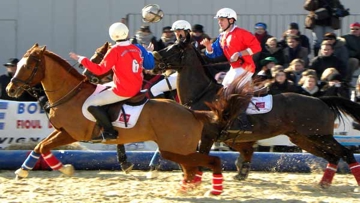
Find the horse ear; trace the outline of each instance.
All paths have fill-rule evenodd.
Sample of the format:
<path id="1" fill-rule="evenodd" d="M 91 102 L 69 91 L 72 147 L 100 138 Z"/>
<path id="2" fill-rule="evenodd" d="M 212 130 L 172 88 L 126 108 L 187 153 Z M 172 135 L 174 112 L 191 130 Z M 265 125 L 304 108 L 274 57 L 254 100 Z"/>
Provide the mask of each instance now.
<path id="1" fill-rule="evenodd" d="M 42 53 L 46 51 L 46 46 L 43 46 L 41 49 L 41 51 Z"/>
<path id="2" fill-rule="evenodd" d="M 190 37 L 191 39 L 190 32 L 188 32 L 186 36 L 186 41 L 184 42 L 189 43 L 190 43 Z"/>
<path id="3" fill-rule="evenodd" d="M 38 43 L 36 43 L 28 50 L 31 50 L 37 47 L 38 47 Z"/>

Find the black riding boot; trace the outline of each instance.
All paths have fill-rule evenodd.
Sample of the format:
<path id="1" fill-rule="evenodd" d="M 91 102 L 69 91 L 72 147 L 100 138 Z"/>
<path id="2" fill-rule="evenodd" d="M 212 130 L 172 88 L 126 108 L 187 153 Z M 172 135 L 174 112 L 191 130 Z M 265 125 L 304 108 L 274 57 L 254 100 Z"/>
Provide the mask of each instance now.
<path id="1" fill-rule="evenodd" d="M 247 117 L 246 112 L 241 112 L 232 124 L 227 131 L 231 133 L 238 133 L 240 131 L 242 133 L 251 134 L 252 132 L 252 126 L 250 122 Z"/>
<path id="2" fill-rule="evenodd" d="M 103 142 L 117 139 L 118 135 L 118 133 L 113 127 L 109 117 L 102 107 L 100 106 L 90 106 L 89 108 L 88 106 L 88 111 L 92 114 L 100 125 L 101 126 L 103 127 L 103 132 L 100 136 L 93 138 L 92 142 L 97 142 L 101 141 Z"/>

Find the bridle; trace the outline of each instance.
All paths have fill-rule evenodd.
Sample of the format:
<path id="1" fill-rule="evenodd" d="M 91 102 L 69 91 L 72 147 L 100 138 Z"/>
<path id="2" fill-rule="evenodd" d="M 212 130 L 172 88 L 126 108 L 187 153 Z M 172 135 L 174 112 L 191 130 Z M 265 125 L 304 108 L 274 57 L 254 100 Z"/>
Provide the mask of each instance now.
<path id="1" fill-rule="evenodd" d="M 40 65 L 44 66 L 41 59 L 35 56 L 31 55 L 29 55 L 29 60 L 30 58 L 36 61 L 36 63 L 29 77 L 24 81 L 14 77 L 10 80 L 15 84 L 20 83 L 25 85 L 18 85 L 17 89 L 18 88 L 20 88 L 26 91 L 33 96 L 38 99 L 38 95 L 36 91 L 37 90 L 39 90 L 47 92 L 54 92 L 58 91 L 64 87 L 64 85 L 63 85 L 66 81 L 67 80 L 63 80 L 63 84 L 57 89 L 55 90 L 43 90 L 33 87 L 30 86 L 30 84 L 38 72 L 39 70 Z M 43 108 L 45 109 L 49 109 L 64 103 L 71 99 L 74 96 L 81 90 L 81 87 L 85 80 L 82 80 L 76 87 L 71 90 L 65 95 L 56 101 L 51 105 L 50 104 Z M 74 65 L 68 68 L 67 72 L 70 72 L 73 68 Z M 25 68 L 29 68 L 27 67 L 25 66 Z"/>
<path id="2" fill-rule="evenodd" d="M 185 56 L 184 55 L 185 50 L 184 49 L 180 49 L 180 51 L 172 54 L 168 56 L 164 57 L 159 54 L 155 54 L 157 55 L 153 57 L 157 60 L 160 61 L 157 68 L 162 72 L 166 71 L 166 70 L 175 68 L 180 69 L 183 67 L 183 60 Z M 180 55 L 178 56 L 180 60 L 180 64 L 179 66 L 175 66 L 171 65 L 171 63 L 167 61 L 174 56 L 176 55 Z M 174 46 L 176 46 L 175 44 Z"/>
<path id="3" fill-rule="evenodd" d="M 27 92 L 31 95 L 36 98 L 40 97 L 39 96 L 37 91 L 41 91 L 41 89 L 33 87 L 30 86 L 30 84 L 34 78 L 36 74 L 37 74 L 39 69 L 39 65 L 41 65 L 41 59 L 39 59 L 36 57 L 32 55 L 30 55 L 29 58 L 30 60 L 30 58 L 36 61 L 36 64 L 30 75 L 26 80 L 22 80 L 14 77 L 11 79 L 11 82 L 15 84 L 23 84 L 22 86 L 18 85 L 18 88 L 20 88 Z M 27 68 L 29 67 L 24 67 Z"/>
<path id="4" fill-rule="evenodd" d="M 164 71 L 168 69 L 173 69 L 171 68 L 177 67 L 178 69 L 178 70 L 184 67 L 183 62 L 183 61 L 185 57 L 185 50 L 184 48 L 180 48 L 180 51 L 176 53 L 174 53 L 166 57 L 163 57 L 159 54 L 156 55 L 156 60 L 158 60 L 161 62 L 159 63 L 158 64 L 158 69 L 163 72 Z M 184 106 L 188 108 L 191 108 L 191 106 L 200 100 L 208 91 L 211 87 L 212 87 L 213 83 L 211 79 L 210 81 L 206 87 L 198 94 L 195 95 L 198 95 L 194 98 L 182 104 Z M 167 60 L 177 54 L 179 54 L 180 61 L 180 65 L 179 66 L 172 66 Z M 216 65 L 218 64 L 213 64 Z"/>

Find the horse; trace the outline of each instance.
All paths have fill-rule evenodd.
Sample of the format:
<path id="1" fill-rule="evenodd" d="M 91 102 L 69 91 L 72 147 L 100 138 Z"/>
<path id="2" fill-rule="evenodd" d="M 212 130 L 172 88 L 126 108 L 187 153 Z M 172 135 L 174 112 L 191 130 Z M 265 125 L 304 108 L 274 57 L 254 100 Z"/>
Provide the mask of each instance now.
<path id="1" fill-rule="evenodd" d="M 89 82 L 86 77 L 78 72 L 66 61 L 51 51 L 46 50 L 46 46 L 41 47 L 36 43 L 27 51 L 19 62 L 17 71 L 11 81 L 6 88 L 7 94 L 12 97 L 19 97 L 24 91 L 37 84 L 41 83 L 48 98 L 50 111 L 48 117 L 55 130 L 37 145 L 27 158 L 21 167 L 15 173 L 18 178 L 26 178 L 40 156 L 43 156 L 48 165 L 54 170 L 58 170 L 66 175 L 73 175 L 74 167 L 70 164 L 64 165 L 51 153 L 51 149 L 78 141 L 88 141 L 100 133 L 100 128 L 95 122 L 85 118 L 82 112 L 82 106 L 86 99 L 96 90 L 97 86 Z M 210 168 L 213 172 L 213 186 L 209 193 L 219 196 L 222 192 L 222 177 L 221 160 L 215 156 L 210 156 L 196 152 L 196 148 L 200 139 L 203 126 L 203 123 L 211 119 L 209 112 L 197 112 L 188 109 L 171 100 L 146 99 L 142 112 L 136 124 L 131 128 L 124 129 L 119 127 L 114 127 L 119 133 L 117 140 L 104 142 L 107 144 L 120 144 L 152 140 L 157 143 L 162 157 L 177 163 L 181 166 L 184 172 L 184 177 L 181 183 L 181 188 L 185 190 L 192 185 L 198 185 L 199 181 L 197 175 L 199 166 Z M 109 105 L 109 115 L 113 120 L 118 118 L 121 103 Z M 164 126 L 164 121 L 169 122 Z"/>
<path id="2" fill-rule="evenodd" d="M 211 78 L 213 78 L 209 72 L 204 72 L 207 74 L 199 74 L 193 70 L 191 72 L 187 72 L 191 70 L 181 70 L 177 69 L 179 74 L 177 84 L 178 82 L 177 92 L 181 104 L 189 108 L 199 110 L 211 110 L 204 102 L 210 102 L 214 100 L 217 92 L 223 87 Z M 235 178 L 239 180 L 245 180 L 248 176 L 250 169 L 252 156 L 254 152 L 253 146 L 255 142 L 248 142 L 244 143 L 233 143 L 233 148 L 240 152 L 239 158 L 236 162 L 238 173 Z M 202 153 L 209 154 L 212 145 L 219 133 L 218 126 L 214 123 L 206 123 L 204 128 L 202 137 L 206 137 L 206 139 L 202 139 L 199 151 Z M 91 59 L 98 63 L 103 59 L 103 57 L 107 52 L 110 47 L 107 42 L 97 49 Z M 123 146 L 119 145 L 117 147 L 118 157 L 124 157 L 125 153 Z M 94 76 L 89 72 L 85 75 L 92 77 Z M 154 52 L 156 57 L 158 52 Z"/>
<path id="3" fill-rule="evenodd" d="M 256 114 L 248 115 L 249 120 L 253 125 L 253 133 L 249 134 L 235 133 L 217 137 L 216 133 L 203 134 L 201 141 L 203 152 L 210 148 L 214 140 L 216 140 L 220 137 L 228 145 L 234 149 L 240 151 L 238 143 L 246 143 L 250 148 L 250 144 L 258 140 L 269 138 L 282 134 L 287 135 L 292 142 L 301 148 L 314 155 L 324 158 L 328 163 L 323 176 L 319 184 L 321 187 L 326 188 L 331 185 L 338 163 L 341 158 L 349 164 L 351 171 L 354 175 L 357 182 L 360 186 L 360 165 L 356 160 L 352 152 L 337 142 L 333 135 L 334 126 L 334 122 L 337 118 L 342 119 L 341 112 L 353 118 L 356 122 L 360 122 L 360 105 L 344 98 L 334 97 L 315 98 L 293 93 L 282 93 L 284 94 L 273 95 L 273 106 L 270 112 L 262 114 Z M 200 55 L 191 45 L 187 39 L 186 39 L 164 49 L 153 53 L 156 60 L 156 69 L 174 69 L 178 71 L 178 92 L 182 103 L 197 100 L 208 92 L 216 92 L 218 87 L 207 77 L 203 61 Z M 237 79 L 225 90 L 221 88 L 218 95 L 212 97 L 217 97 L 215 103 L 206 103 L 219 118 L 219 122 L 212 128 L 214 132 L 220 132 L 233 121 L 240 109 L 248 106 L 251 98 L 246 95 L 254 96 L 254 90 L 245 91 L 246 87 L 242 89 L 238 87 L 242 78 Z M 250 150 L 248 155 L 252 156 L 252 150 L 248 148 Z M 203 131 L 207 131 L 206 126 Z"/>

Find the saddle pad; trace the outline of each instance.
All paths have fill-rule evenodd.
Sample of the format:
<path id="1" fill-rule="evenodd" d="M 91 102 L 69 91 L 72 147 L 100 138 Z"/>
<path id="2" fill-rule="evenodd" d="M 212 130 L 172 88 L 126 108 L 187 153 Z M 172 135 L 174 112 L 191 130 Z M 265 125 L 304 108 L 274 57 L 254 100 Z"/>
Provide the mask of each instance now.
<path id="1" fill-rule="evenodd" d="M 127 122 L 127 127 L 125 127 L 124 116 L 124 111 L 123 113 L 121 109 L 119 115 L 119 116 L 113 123 L 112 121 L 113 126 L 124 128 L 131 128 L 135 126 L 137 122 L 143 108 L 146 103 L 146 101 L 144 104 L 137 106 L 131 106 L 124 104 L 123 107 L 124 108 Z M 84 117 L 91 121 L 96 122 L 96 120 L 91 113 L 89 113 L 83 104 L 82 111 Z M 107 88 L 107 85 L 104 85 L 98 84 L 95 90 L 92 95 L 100 92 L 106 88 Z M 84 105 L 86 102 L 85 100 Z"/>
<path id="2" fill-rule="evenodd" d="M 260 97 L 252 97 L 251 101 L 246 111 L 247 114 L 262 114 L 267 113 L 271 111 L 273 106 L 273 99 L 272 95 L 266 95 L 268 96 Z M 255 106 L 256 104 L 256 108 Z"/>

